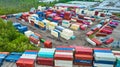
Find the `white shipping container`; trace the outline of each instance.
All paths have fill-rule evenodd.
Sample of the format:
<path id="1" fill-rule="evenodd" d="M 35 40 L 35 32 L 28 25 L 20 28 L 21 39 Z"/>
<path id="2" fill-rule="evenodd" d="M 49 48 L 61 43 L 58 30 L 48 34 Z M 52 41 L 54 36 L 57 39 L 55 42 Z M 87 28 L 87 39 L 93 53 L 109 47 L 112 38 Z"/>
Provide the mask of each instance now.
<path id="1" fill-rule="evenodd" d="M 86 41 L 91 44 L 91 45 L 96 46 L 96 43 L 91 40 L 90 38 L 86 37 Z"/>
<path id="2" fill-rule="evenodd" d="M 71 23 L 70 25 L 70 21 L 64 20 L 62 22 L 62 26 L 67 27 L 67 28 L 70 27 Z"/>
<path id="3" fill-rule="evenodd" d="M 59 36 L 59 32 L 57 32 L 53 30 L 51 30 L 51 35 L 53 35 L 53 36 L 58 38 Z"/>
<path id="4" fill-rule="evenodd" d="M 60 36 L 65 39 L 68 40 L 72 37 L 65 34 L 66 33 L 61 33 Z"/>
<path id="5" fill-rule="evenodd" d="M 114 67 L 114 65 L 106 64 L 102 64 L 94 63 L 94 66 L 97 67 Z"/>
<path id="6" fill-rule="evenodd" d="M 52 48 L 41 48 L 39 52 L 55 52 L 55 48 L 50 49 Z"/>
<path id="7" fill-rule="evenodd" d="M 55 60 L 55 66 L 66 67 L 73 67 L 73 61 L 69 61 L 61 60 Z"/>
<path id="8" fill-rule="evenodd" d="M 55 52 L 55 54 L 66 55 L 71 55 L 69 56 L 73 57 L 73 53 L 63 52 Z"/>
<path id="9" fill-rule="evenodd" d="M 29 38 L 30 35 L 35 33 L 30 30 L 29 30 L 24 32 L 25 36 L 27 36 Z"/>
<path id="10" fill-rule="evenodd" d="M 120 53 L 120 51 L 118 51 L 112 50 L 113 53 Z"/>
<path id="11" fill-rule="evenodd" d="M 26 56 L 37 57 L 37 54 L 22 54 L 22 56 Z"/>
<path id="12" fill-rule="evenodd" d="M 19 58 L 31 59 L 36 59 L 37 56 L 33 56 L 32 54 L 32 56 L 28 55 L 29 56 L 23 55 Z"/>
<path id="13" fill-rule="evenodd" d="M 66 29 L 65 29 L 61 32 L 64 34 L 68 35 L 69 36 L 73 36 L 73 34 L 74 34 L 72 30 Z"/>
<path id="14" fill-rule="evenodd" d="M 116 61 L 116 60 L 115 56 L 111 53 L 103 53 L 95 52 L 94 54 L 95 60 L 99 60 L 112 61 Z"/>
<path id="15" fill-rule="evenodd" d="M 57 25 L 58 24 L 54 22 L 50 22 L 49 25 L 49 30 L 54 30 Z"/>
<path id="16" fill-rule="evenodd" d="M 97 28 L 101 28 L 103 26 L 101 24 L 97 24 L 96 26 Z"/>

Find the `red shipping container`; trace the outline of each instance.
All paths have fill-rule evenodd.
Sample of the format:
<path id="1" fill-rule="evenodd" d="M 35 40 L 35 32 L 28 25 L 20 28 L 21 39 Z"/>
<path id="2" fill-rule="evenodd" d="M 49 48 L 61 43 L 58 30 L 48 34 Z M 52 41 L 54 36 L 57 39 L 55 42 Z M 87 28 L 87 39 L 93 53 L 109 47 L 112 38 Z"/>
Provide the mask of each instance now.
<path id="1" fill-rule="evenodd" d="M 98 11 L 95 11 L 95 16 L 96 16 L 100 13 Z"/>
<path id="2" fill-rule="evenodd" d="M 31 36 L 30 35 L 29 39 L 32 43 L 37 44 L 39 44 L 40 41 L 38 41 L 40 40 L 35 38 Z"/>
<path id="3" fill-rule="evenodd" d="M 113 42 L 114 40 L 114 38 L 110 38 L 104 42 L 107 44 L 109 44 Z"/>
<path id="4" fill-rule="evenodd" d="M 64 19 L 67 20 L 71 20 L 71 16 L 64 16 Z"/>
<path id="5" fill-rule="evenodd" d="M 24 13 L 23 13 L 21 18 L 25 20 L 26 19 L 27 21 L 27 19 L 30 14 Z"/>
<path id="6" fill-rule="evenodd" d="M 112 50 L 109 48 L 94 48 L 94 50 Z"/>
<path id="7" fill-rule="evenodd" d="M 47 65 L 54 66 L 54 59 L 52 58 L 44 58 L 38 57 L 37 59 L 37 63 L 41 65 L 45 65 L 46 64 Z"/>
<path id="8" fill-rule="evenodd" d="M 104 27 L 103 29 L 104 29 L 108 30 L 113 31 L 113 28 Z"/>
<path id="9" fill-rule="evenodd" d="M 106 14 L 102 13 L 101 12 L 100 17 L 105 17 L 105 15 Z"/>
<path id="10" fill-rule="evenodd" d="M 60 10 L 56 10 L 56 12 L 59 16 L 61 13 L 61 11 Z"/>
<path id="11" fill-rule="evenodd" d="M 94 50 L 92 48 L 83 46 L 75 46 L 73 47 L 77 50 L 81 49 L 90 50 Z"/>
<path id="12" fill-rule="evenodd" d="M 112 32 L 113 31 L 109 30 L 102 28 L 104 29 L 100 30 L 101 33 L 112 34 Z"/>
<path id="13" fill-rule="evenodd" d="M 60 17 L 55 16 L 53 19 L 54 20 L 62 20 L 62 18 Z"/>
<path id="14" fill-rule="evenodd" d="M 0 54 L 4 54 L 8 55 L 10 53 L 8 52 L 0 52 Z"/>
<path id="15" fill-rule="evenodd" d="M 54 10 L 50 9 L 47 11 L 52 13 L 53 11 Z"/>
<path id="16" fill-rule="evenodd" d="M 35 67 L 34 63 L 35 65 L 35 63 L 33 59 L 24 59 L 20 58 L 16 63 L 17 67 Z"/>
<path id="17" fill-rule="evenodd" d="M 37 33 L 33 33 L 41 39 L 42 37 L 43 36 Z"/>
<path id="18" fill-rule="evenodd" d="M 113 30 L 113 28 L 109 26 L 105 26 L 105 28 L 107 28 L 111 30 Z"/>
<path id="19" fill-rule="evenodd" d="M 64 14 L 64 15 L 69 16 L 71 15 L 70 11 L 66 11 Z"/>
<path id="20" fill-rule="evenodd" d="M 50 40 L 46 40 L 44 43 L 44 47 L 48 48 L 52 48 L 52 42 Z"/>
<path id="21" fill-rule="evenodd" d="M 37 61 L 49 62 L 52 62 L 53 64 L 54 60 L 53 58 L 43 58 L 39 57 L 38 56 Z"/>
<path id="22" fill-rule="evenodd" d="M 37 64 L 42 65 L 43 65 L 47 66 L 45 65 L 50 66 L 54 66 L 53 62 L 51 65 L 51 63 L 43 62 L 39 62 L 38 60 Z"/>
<path id="23" fill-rule="evenodd" d="M 7 19 L 7 16 L 6 15 L 2 15 L 1 17 L 0 15 L 0 18 L 5 19 Z"/>
<path id="24" fill-rule="evenodd" d="M 119 55 L 120 57 L 120 53 L 115 53 L 113 52 L 114 55 Z"/>
<path id="25" fill-rule="evenodd" d="M 50 12 L 46 11 L 46 15 L 48 15 L 52 13 L 53 12 Z"/>
<path id="26" fill-rule="evenodd" d="M 34 25 L 34 21 L 30 21 L 30 23 L 33 27 Z"/>
<path id="27" fill-rule="evenodd" d="M 79 13 L 78 17 L 81 19 L 84 19 L 84 15 L 80 15 Z"/>
<path id="28" fill-rule="evenodd" d="M 93 60 L 93 55 L 85 55 L 79 54 L 75 54 L 75 59 L 84 60 Z"/>
<path id="29" fill-rule="evenodd" d="M 108 35 L 105 33 L 96 33 L 96 36 L 103 36 L 104 37 Z"/>
<path id="30" fill-rule="evenodd" d="M 93 51 L 92 50 L 84 49 L 78 49 L 80 50 L 76 50 L 75 53 L 78 54 L 91 55 L 93 54 Z"/>
<path id="31" fill-rule="evenodd" d="M 89 36 L 93 34 L 94 32 L 93 31 L 89 31 L 89 33 L 88 31 L 86 35 Z"/>
<path id="32" fill-rule="evenodd" d="M 79 19 L 77 19 L 78 24 L 79 23 L 83 23 L 83 20 Z"/>
<path id="33" fill-rule="evenodd" d="M 54 59 L 57 60 L 73 60 L 73 57 L 70 55 L 65 55 L 55 54 Z"/>
<path id="34" fill-rule="evenodd" d="M 97 47 L 98 46 L 102 45 L 102 42 L 95 38 L 91 39 L 91 40 L 96 43 Z"/>
<path id="35" fill-rule="evenodd" d="M 83 23 L 74 23 L 80 26 L 79 27 L 83 25 Z"/>
<path id="36" fill-rule="evenodd" d="M 85 30 L 87 28 L 83 25 L 81 26 L 80 27 L 81 30 Z"/>
<path id="37" fill-rule="evenodd" d="M 62 52 L 73 53 L 73 51 L 67 50 L 56 50 L 56 52 Z"/>
<path id="38" fill-rule="evenodd" d="M 92 64 L 84 63 L 73 63 L 76 65 L 87 66 L 92 66 Z"/>

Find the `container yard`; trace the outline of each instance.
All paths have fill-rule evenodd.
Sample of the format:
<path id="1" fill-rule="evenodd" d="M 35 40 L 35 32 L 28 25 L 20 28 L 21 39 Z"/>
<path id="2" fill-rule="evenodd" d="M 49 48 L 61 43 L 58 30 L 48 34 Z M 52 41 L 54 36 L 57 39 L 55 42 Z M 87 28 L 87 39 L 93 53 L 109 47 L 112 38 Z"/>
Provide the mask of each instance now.
<path id="1" fill-rule="evenodd" d="M 9 32 L 11 28 L 11 33 L 15 33 L 13 35 L 9 33 L 8 33 L 9 35 L 8 36 L 6 32 L 4 32 L 5 36 L 0 36 L 1 45 L 1 49 L 3 47 L 3 49 L 4 50 L 0 49 L 0 67 L 120 67 L 120 36 L 119 38 L 120 33 L 119 28 L 120 30 L 120 17 L 117 16 L 113 14 L 114 7 L 118 14 L 119 8 L 116 9 L 116 6 L 120 6 L 119 5 L 119 0 L 116 0 L 112 3 L 114 3 L 118 2 L 115 6 L 111 6 L 112 9 L 106 9 L 106 7 L 105 7 L 101 9 L 101 5 L 104 4 L 103 6 L 105 6 L 112 2 L 111 0 L 110 1 L 104 0 L 106 1 L 100 2 L 75 1 L 71 1 L 66 3 L 60 3 L 56 4 L 53 6 L 49 7 L 44 6 L 32 7 L 26 12 L 20 12 L 11 14 L 1 15 L 0 16 L 0 24 L 4 24 L 0 26 L 2 32 L 3 31 L 8 29 L 8 31 Z M 8 41 L 10 42 L 4 44 L 8 44 L 4 46 L 2 42 L 6 42 L 4 41 Z M 10 28 L 9 30 L 9 26 L 11 26 Z M 3 33 L 0 34 L 1 35 L 3 35 Z M 97 4 L 98 6 L 95 5 Z M 17 38 L 15 39 L 12 38 Z"/>

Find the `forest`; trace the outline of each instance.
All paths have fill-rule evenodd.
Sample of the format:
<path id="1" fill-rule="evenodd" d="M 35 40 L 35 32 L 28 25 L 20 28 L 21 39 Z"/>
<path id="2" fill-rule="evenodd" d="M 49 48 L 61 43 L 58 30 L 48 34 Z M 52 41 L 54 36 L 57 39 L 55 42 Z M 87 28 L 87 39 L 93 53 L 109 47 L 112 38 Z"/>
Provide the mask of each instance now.
<path id="1" fill-rule="evenodd" d="M 18 32 L 13 26 L 11 21 L 7 21 L 0 19 L 0 51 L 5 51 L 10 52 L 17 51 L 22 52 L 29 49 L 31 50 L 35 50 L 34 49 L 36 50 L 40 48 L 34 47 L 34 46 L 30 44 L 29 39 L 23 34 Z"/>
<path id="2" fill-rule="evenodd" d="M 58 2 L 56 0 L 54 2 L 51 3 L 43 3 L 43 2 L 39 2 L 39 0 L 0 0 L 0 15 L 13 14 L 13 13 L 25 12 L 30 10 L 30 8 L 35 7 L 37 8 L 38 6 L 54 6 L 56 3 L 65 3 L 69 1 L 75 1 L 75 0 L 59 0 Z M 92 0 L 79 0 L 79 1 L 92 1 Z M 78 0 L 77 0 L 78 1 Z"/>

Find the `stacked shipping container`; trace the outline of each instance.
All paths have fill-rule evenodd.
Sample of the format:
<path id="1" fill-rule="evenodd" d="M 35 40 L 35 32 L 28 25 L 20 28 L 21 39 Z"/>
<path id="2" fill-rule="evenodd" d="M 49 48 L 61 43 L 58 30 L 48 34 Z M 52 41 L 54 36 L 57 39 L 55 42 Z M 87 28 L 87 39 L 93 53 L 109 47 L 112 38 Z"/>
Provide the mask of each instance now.
<path id="1" fill-rule="evenodd" d="M 55 57 L 54 55 L 55 60 L 54 58 L 55 64 L 55 66 L 58 67 L 73 67 L 73 49 L 75 48 L 68 47 L 60 46 L 56 48 Z"/>
<path id="2" fill-rule="evenodd" d="M 41 65 L 54 66 L 54 58 L 55 48 L 41 48 L 39 52 L 38 53 L 37 64 Z"/>
<path id="3" fill-rule="evenodd" d="M 34 50 L 26 50 L 22 55 L 18 61 L 16 63 L 17 67 L 35 67 L 35 59 L 36 61 L 38 51 Z"/>

